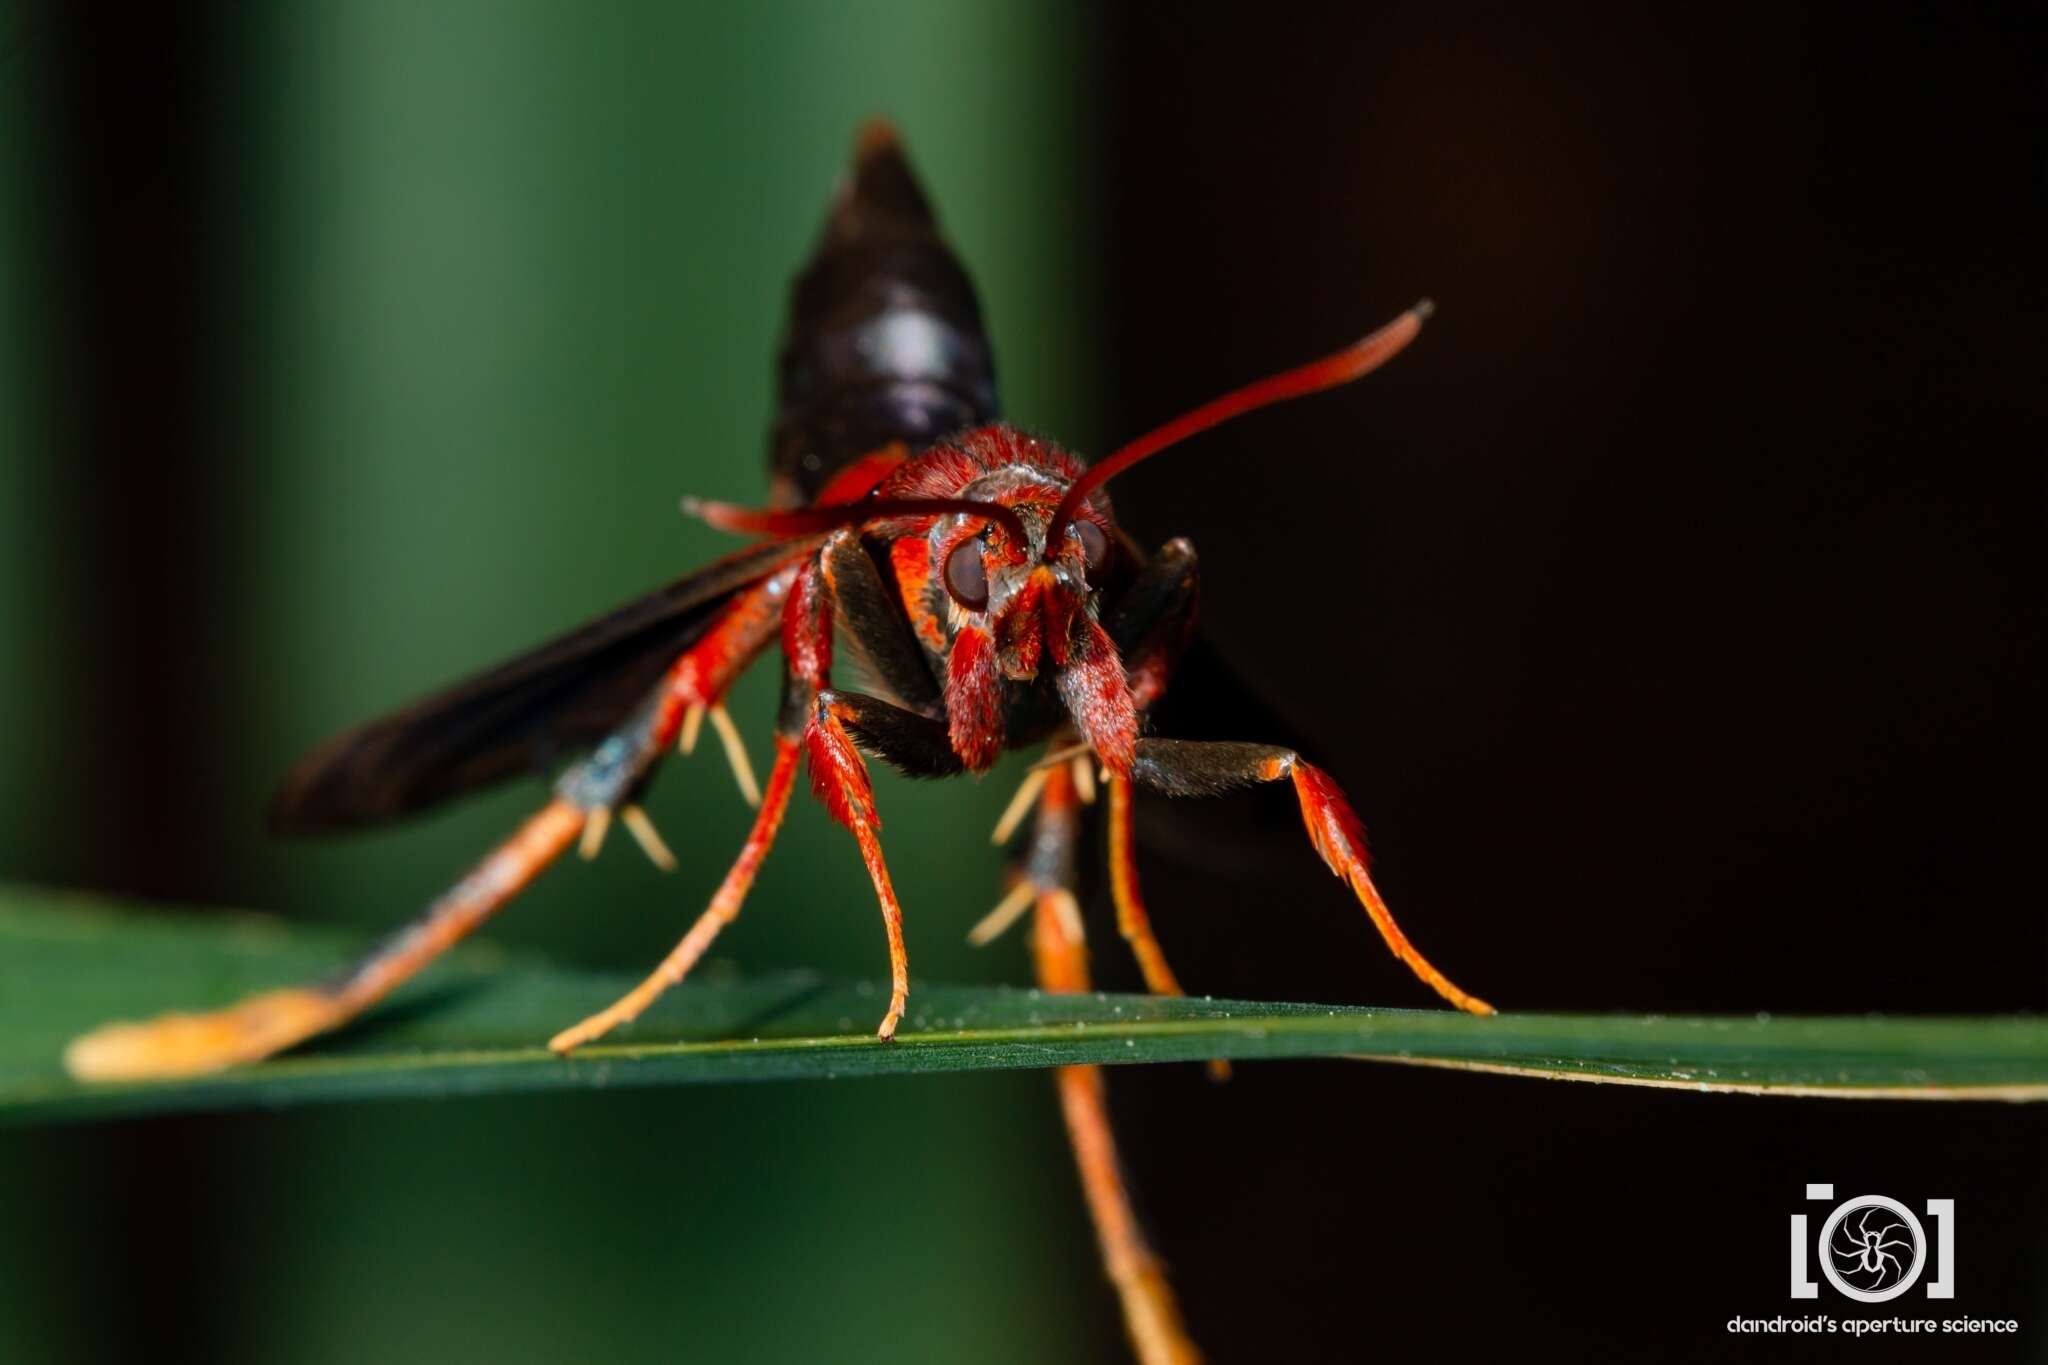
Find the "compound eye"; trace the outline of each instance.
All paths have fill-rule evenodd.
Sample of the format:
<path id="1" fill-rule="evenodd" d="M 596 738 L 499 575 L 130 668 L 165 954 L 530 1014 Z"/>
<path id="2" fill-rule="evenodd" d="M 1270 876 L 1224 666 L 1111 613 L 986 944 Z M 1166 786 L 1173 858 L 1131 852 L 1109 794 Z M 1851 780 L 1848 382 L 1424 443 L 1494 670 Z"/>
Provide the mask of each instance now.
<path id="1" fill-rule="evenodd" d="M 980 611 L 988 605 L 989 591 L 981 544 L 977 539 L 971 537 L 957 544 L 947 557 L 942 574 L 943 583 L 949 594 L 962 606 L 970 610 Z"/>
<path id="2" fill-rule="evenodd" d="M 1073 523 L 1075 532 L 1082 546 L 1086 565 L 1090 572 L 1099 571 L 1106 562 L 1109 554 L 1108 538 L 1100 527 L 1086 520 L 1080 520 Z"/>

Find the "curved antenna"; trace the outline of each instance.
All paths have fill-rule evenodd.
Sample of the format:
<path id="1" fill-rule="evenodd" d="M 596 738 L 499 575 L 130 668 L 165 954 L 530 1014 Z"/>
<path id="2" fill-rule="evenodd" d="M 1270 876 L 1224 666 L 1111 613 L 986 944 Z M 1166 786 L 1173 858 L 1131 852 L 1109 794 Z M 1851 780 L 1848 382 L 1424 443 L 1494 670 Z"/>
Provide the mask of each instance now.
<path id="1" fill-rule="evenodd" d="M 681 511 L 718 529 L 741 533 L 757 533 L 779 538 L 803 537 L 867 521 L 898 517 L 958 514 L 981 516 L 1000 525 L 1019 547 L 1029 547 L 1029 535 L 1014 509 L 998 503 L 968 499 L 916 498 L 887 499 L 866 498 L 847 503 L 787 509 L 752 509 L 737 504 L 686 497 L 681 500 Z"/>
<path id="2" fill-rule="evenodd" d="M 1179 442 L 1237 416 L 1265 406 L 1344 384 L 1371 372 L 1411 343 L 1435 308 L 1427 298 L 1361 340 L 1327 357 L 1255 382 L 1202 405 L 1123 446 L 1093 466 L 1070 486 L 1047 529 L 1046 554 L 1053 554 L 1076 510 L 1095 489 L 1135 464 Z"/>

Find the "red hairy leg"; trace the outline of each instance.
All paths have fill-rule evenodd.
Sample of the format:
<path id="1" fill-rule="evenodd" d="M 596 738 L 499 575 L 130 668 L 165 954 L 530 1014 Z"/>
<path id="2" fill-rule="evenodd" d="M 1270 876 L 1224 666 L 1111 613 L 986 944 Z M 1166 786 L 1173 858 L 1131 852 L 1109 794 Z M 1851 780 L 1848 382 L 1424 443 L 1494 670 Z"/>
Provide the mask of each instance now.
<path id="1" fill-rule="evenodd" d="M 686 755 L 694 749 L 700 723 L 708 713 L 725 750 L 741 792 L 750 805 L 760 805 L 760 792 L 744 744 L 724 708 L 725 697 L 737 680 L 776 636 L 785 598 L 798 570 L 793 564 L 736 597 L 723 611 L 705 635 L 679 658 L 668 674 L 666 691 L 649 740 L 659 748 L 677 741 Z"/>
<path id="2" fill-rule="evenodd" d="M 1162 1264 L 1143 1236 L 1122 1176 L 1106 1104 L 1106 1088 L 1101 1068 L 1094 1066 L 1057 1067 L 1055 1079 L 1066 1126 L 1108 1277 L 1118 1292 L 1127 1334 L 1141 1365 L 1193 1365 L 1202 1358 L 1187 1333 Z M 1039 984 L 1050 993 L 1084 993 L 1091 989 L 1086 950 L 1077 932 L 1078 916 L 1070 889 L 1041 887 L 1035 903 L 1033 945 Z M 1071 842 L 1078 820 L 1078 798 L 1066 768 L 1049 769 L 1038 813 L 1038 843 Z"/>
<path id="3" fill-rule="evenodd" d="M 1310 838 L 1326 865 L 1349 885 L 1368 913 L 1389 949 L 1417 976 L 1451 1004 L 1470 1013 L 1488 1015 L 1496 1012 L 1492 1005 L 1458 987 L 1415 948 L 1400 928 L 1369 875 L 1363 826 L 1334 780 L 1321 770 L 1291 755 L 1291 761 L 1275 760 L 1269 781 L 1285 772 L 1292 777 Z"/>
<path id="4" fill-rule="evenodd" d="M 735 597 L 701 639 L 679 657 L 668 673 L 669 697 L 657 726 L 658 742 L 664 744 L 673 741 L 689 707 L 719 705 L 741 675 L 776 636 L 786 595 L 798 569 L 792 565 Z"/>
<path id="5" fill-rule="evenodd" d="M 1396 957 L 1448 1002 L 1473 1014 L 1494 1014 L 1494 1007 L 1454 984 L 1416 949 L 1401 930 L 1369 876 L 1364 829 L 1336 783 L 1325 773 L 1283 747 L 1241 743 L 1147 739 L 1138 741 L 1131 774 L 1137 782 L 1171 796 L 1209 796 L 1250 785 L 1288 779 L 1294 784 L 1309 837 L 1323 862 L 1349 886 Z"/>
<path id="6" fill-rule="evenodd" d="M 798 744 L 778 735 L 775 758 L 759 810 L 739 856 L 705 910 L 673 950 L 647 979 L 610 1007 L 557 1034 L 548 1045 L 554 1052 L 565 1055 L 639 1016 L 670 987 L 682 981 L 724 927 L 737 917 L 760 867 L 772 847 L 783 820 L 796 771 Z"/>
<path id="7" fill-rule="evenodd" d="M 805 736 L 813 791 L 835 819 L 854 835 L 882 912 L 891 968 L 891 1000 L 876 1035 L 885 1042 L 893 1038 L 905 1011 L 908 991 L 908 963 L 902 932 L 902 911 L 891 883 L 878 838 L 879 820 L 874 811 L 872 788 L 863 763 L 833 707 L 819 707 Z"/>
<path id="8" fill-rule="evenodd" d="M 1108 633 L 1093 618 L 1081 617 L 1075 640 L 1062 646 L 1067 657 L 1054 659 L 1061 667 L 1056 684 L 1073 724 L 1113 776 L 1128 776 L 1137 732 L 1137 710 L 1122 662 Z"/>
<path id="9" fill-rule="evenodd" d="M 1003 733 L 998 651 L 986 632 L 972 624 L 959 630 L 947 659 L 947 677 L 944 692 L 951 745 L 970 771 L 981 772 L 992 766 L 1000 755 Z"/>
<path id="10" fill-rule="evenodd" d="M 211 1013 L 166 1015 L 148 1022 L 111 1024 L 74 1040 L 65 1053 L 66 1068 L 79 1079 L 122 1080 L 195 1075 L 260 1060 L 344 1023 L 380 999 L 466 935 L 513 898 L 573 842 L 586 824 L 586 811 L 559 798 L 543 808 L 412 923 L 385 940 L 349 970 L 329 983 L 271 991 Z"/>
<path id="11" fill-rule="evenodd" d="M 832 706 L 816 704 L 817 693 L 829 686 L 832 651 L 833 610 L 820 554 L 806 561 L 788 598 L 783 620 L 783 647 L 796 683 L 808 691 L 810 699 L 803 737 L 813 794 L 855 838 L 881 909 L 890 958 L 892 989 L 889 1007 L 876 1033 L 883 1042 L 893 1038 L 906 1008 L 908 989 L 907 955 L 903 940 L 901 911 L 878 840 L 879 821 L 865 765 Z"/>

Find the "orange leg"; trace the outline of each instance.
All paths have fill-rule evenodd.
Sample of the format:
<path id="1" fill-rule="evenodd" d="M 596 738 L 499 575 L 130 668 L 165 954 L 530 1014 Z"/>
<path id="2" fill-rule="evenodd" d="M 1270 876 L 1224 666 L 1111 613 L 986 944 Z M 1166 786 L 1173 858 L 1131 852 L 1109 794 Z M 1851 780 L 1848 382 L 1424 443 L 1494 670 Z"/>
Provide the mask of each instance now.
<path id="1" fill-rule="evenodd" d="M 793 566 L 739 595 L 713 628 L 674 663 L 661 689 L 624 721 L 608 742 L 562 775 L 555 798 L 422 914 L 338 977 L 325 983 L 264 993 L 221 1010 L 106 1026 L 74 1040 L 64 1056 L 70 1072 L 81 1079 L 112 1080 L 194 1075 L 256 1061 L 346 1023 L 416 973 L 505 905 L 581 835 L 594 854 L 615 808 L 658 865 L 672 860 L 643 814 L 627 803 L 691 715 L 714 703 L 772 638 L 782 593 L 797 571 Z"/>
<path id="2" fill-rule="evenodd" d="M 1247 785 L 1290 779 L 1295 789 L 1307 831 L 1315 849 L 1330 870 L 1346 882 L 1396 957 L 1449 1003 L 1473 1014 L 1493 1014 L 1494 1007 L 1457 986 L 1421 954 L 1406 937 L 1369 876 L 1363 826 L 1334 780 L 1290 750 L 1275 746 L 1239 743 L 1144 739 L 1137 742 L 1132 773 L 1141 783 L 1172 796 L 1212 796 Z"/>
<path id="3" fill-rule="evenodd" d="M 725 926 L 736 918 L 779 831 L 793 785 L 799 751 L 796 742 L 778 737 L 776 756 L 755 821 L 740 854 L 708 906 L 678 944 L 650 976 L 613 1005 L 554 1036 L 548 1046 L 563 1055 L 636 1018 L 664 992 L 684 978 Z"/>
<path id="4" fill-rule="evenodd" d="M 559 798 L 538 812 L 414 922 L 387 939 L 352 968 L 330 983 L 267 992 L 216 1012 L 166 1015 L 146 1022 L 111 1024 L 75 1039 L 66 1050 L 65 1064 L 74 1077 L 91 1080 L 131 1080 L 194 1075 L 261 1060 L 315 1035 L 336 1028 L 375 1003 L 477 927 L 525 887 L 575 840 L 586 822 L 585 811 Z"/>
<path id="5" fill-rule="evenodd" d="M 1391 950 L 1414 974 L 1455 1007 L 1474 1014 L 1489 1015 L 1496 1012 L 1492 1005 L 1460 988 L 1421 954 L 1404 934 L 1369 876 L 1363 827 L 1334 781 L 1318 768 L 1296 758 L 1282 770 L 1292 777 L 1311 841 L 1328 867 L 1349 885 Z"/>
<path id="6" fill-rule="evenodd" d="M 1153 930 L 1139 887 L 1132 827 L 1131 790 L 1129 779 L 1111 776 L 1108 786 L 1108 856 L 1111 886 L 1120 932 L 1131 947 L 1151 994 L 1179 997 L 1185 993 L 1167 962 Z M 1229 1061 L 1214 1058 L 1206 1066 L 1214 1080 L 1227 1080 L 1232 1073 Z"/>
<path id="7" fill-rule="evenodd" d="M 1106 1090 L 1100 1067 L 1068 1066 L 1056 1069 L 1055 1077 L 1064 1119 L 1107 1272 L 1119 1295 L 1128 1336 L 1141 1365 L 1188 1365 L 1202 1358 L 1189 1338 L 1160 1261 L 1144 1239 L 1123 1182 L 1106 1105 Z M 1041 987 L 1053 992 L 1085 992 L 1089 984 L 1084 946 L 1065 929 L 1051 895 L 1040 896 L 1035 913 L 1034 945 Z"/>
<path id="8" fill-rule="evenodd" d="M 1119 931 L 1129 944 L 1139 964 L 1149 990 L 1155 994 L 1173 996 L 1184 994 L 1156 939 L 1139 889 L 1132 834 L 1131 787 L 1127 778 L 1111 776 L 1108 786 L 1108 856 L 1111 886 L 1117 913 Z"/>
<path id="9" fill-rule="evenodd" d="M 905 1012 L 909 987 L 907 957 L 902 930 L 902 912 L 890 881 L 877 836 L 872 826 L 862 823 L 854 831 L 882 911 L 890 963 L 892 991 L 888 1010 L 877 1030 L 877 1037 L 882 1041 L 892 1040 Z"/>
<path id="10" fill-rule="evenodd" d="M 1189 1365 L 1202 1357 L 1188 1336 L 1160 1260 L 1145 1241 L 1121 1175 L 1107 1110 L 1105 1083 L 1099 1066 L 1066 1066 L 1054 1073 L 1062 1110 L 1107 1273 L 1119 1295 L 1128 1336 L 1141 1365 Z M 1071 890 L 1063 885 L 1047 885 L 1044 879 L 1066 864 L 1078 823 L 1078 797 L 1068 768 L 1049 769 L 1039 809 L 1035 845 L 1054 852 L 1047 863 L 1031 869 L 1039 886 L 1035 904 L 1033 944 L 1038 979 L 1043 990 L 1059 993 L 1084 993 L 1090 989 L 1089 970 Z"/>

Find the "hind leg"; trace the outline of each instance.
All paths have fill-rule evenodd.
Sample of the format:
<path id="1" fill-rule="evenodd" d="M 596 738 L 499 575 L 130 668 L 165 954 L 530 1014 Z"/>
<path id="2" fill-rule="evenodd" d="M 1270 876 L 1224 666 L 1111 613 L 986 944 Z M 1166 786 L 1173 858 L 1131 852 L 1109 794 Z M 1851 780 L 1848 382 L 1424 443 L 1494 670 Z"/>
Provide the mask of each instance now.
<path id="1" fill-rule="evenodd" d="M 1054 1073 L 1062 1111 L 1107 1274 L 1117 1290 L 1129 1339 L 1142 1365 L 1190 1365 L 1202 1358 L 1187 1333 L 1162 1264 L 1145 1239 L 1123 1180 L 1110 1123 L 1102 1068 L 1092 1066 L 1066 1066 Z M 1033 945 L 1039 985 L 1048 992 L 1081 993 L 1090 989 L 1090 977 L 1073 890 L 1074 848 L 1078 836 L 1079 801 L 1067 768 L 1052 768 L 1040 799 L 1036 828 L 1023 873 L 1036 893 Z"/>
<path id="2" fill-rule="evenodd" d="M 706 672 L 722 690 L 769 638 L 748 625 L 712 634 L 678 659 L 669 676 L 591 755 L 567 769 L 556 784 L 555 797 L 410 923 L 381 941 L 356 963 L 324 982 L 267 992 L 216 1011 L 167 1015 L 144 1022 L 110 1024 L 73 1040 L 64 1053 L 67 1069 L 81 1080 L 130 1080 L 196 1075 L 262 1060 L 319 1034 L 338 1028 L 386 996 L 504 907 L 580 837 L 594 850 L 614 810 L 624 810 L 628 825 L 659 863 L 667 855 L 634 804 L 692 708 L 702 702 L 695 689 Z M 774 596 L 764 588 L 755 588 L 737 606 Z"/>
<path id="3" fill-rule="evenodd" d="M 257 1061 L 346 1023 L 417 972 L 511 900 L 573 842 L 585 826 L 586 811 L 559 798 L 545 806 L 414 921 L 386 939 L 355 964 L 327 982 L 266 992 L 219 1011 L 169 1015 L 138 1023 L 113 1023 L 73 1040 L 64 1053 L 67 1070 L 80 1080 L 135 1080 L 197 1075 Z"/>

